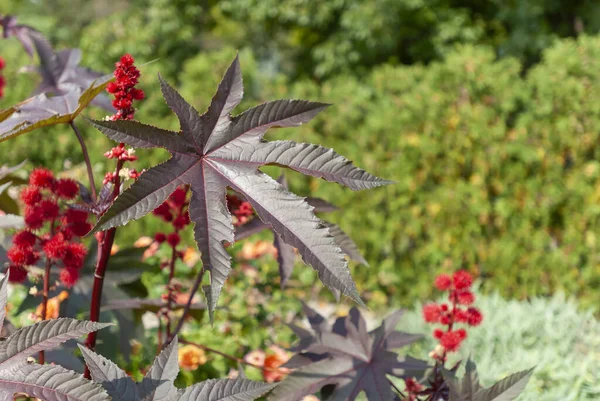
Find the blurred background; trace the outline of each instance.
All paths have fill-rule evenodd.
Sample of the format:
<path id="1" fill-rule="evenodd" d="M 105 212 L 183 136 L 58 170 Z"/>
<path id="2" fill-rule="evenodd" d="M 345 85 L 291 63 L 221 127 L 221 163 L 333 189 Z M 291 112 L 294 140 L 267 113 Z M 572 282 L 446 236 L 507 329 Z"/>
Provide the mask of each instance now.
<path id="1" fill-rule="evenodd" d="M 122 53 L 130 52 L 142 66 L 141 86 L 147 99 L 139 103 L 136 120 L 178 130 L 177 122 L 162 100 L 156 75 L 159 71 L 198 109 L 204 112 L 226 67 L 239 51 L 245 85 L 245 98 L 238 110 L 277 98 L 299 98 L 335 104 L 307 126 L 268 133 L 267 138 L 287 138 L 330 146 L 373 174 L 396 181 L 396 185 L 355 193 L 326 182 L 286 172 L 293 192 L 324 198 L 342 209 L 326 217 L 340 225 L 356 241 L 371 267 L 351 264 L 352 274 L 367 304 L 375 311 L 388 311 L 391 306 L 409 306 L 435 296 L 432 281 L 436 273 L 466 269 L 478 276 L 481 293 L 496 293 L 515 301 L 571 296 L 577 300 L 573 315 L 600 304 L 600 3 L 592 1 L 528 0 L 521 1 L 417 0 L 232 0 L 226 1 L 126 0 L 0 0 L 0 13 L 13 15 L 43 32 L 57 48 L 78 47 L 83 50 L 83 65 L 109 73 Z M 58 171 L 71 170 L 85 178 L 78 144 L 70 131 L 61 127 L 40 130 L 0 145 L 1 163 L 14 165 L 27 158 L 31 166 L 44 165 Z M 6 61 L 7 85 L 0 109 L 26 98 L 35 85 L 35 78 L 17 71 L 30 61 L 15 39 L 0 42 L 0 54 Z M 81 122 L 99 177 L 108 168 L 102 155 L 110 146 L 107 139 Z M 161 226 L 149 216 L 119 231 L 118 243 L 125 245 Z M 139 151 L 138 170 L 166 158 L 166 153 Z M 317 276 L 309 268 L 297 269 L 297 288 L 309 288 Z M 590 400 L 599 395 L 580 383 L 575 396 L 555 399 Z M 593 351 L 593 366 L 583 383 L 600 375 L 600 353 Z M 259 270 L 276 277 L 276 266 L 272 258 L 260 263 Z M 593 320 L 588 313 L 574 327 Z M 100 110 L 89 110 L 89 116 L 102 117 Z M 597 332 L 591 343 L 600 348 Z M 267 168 L 267 172 L 278 175 L 278 168 Z M 536 382 L 540 388 L 554 384 Z M 546 358 L 535 354 L 533 362 Z"/>

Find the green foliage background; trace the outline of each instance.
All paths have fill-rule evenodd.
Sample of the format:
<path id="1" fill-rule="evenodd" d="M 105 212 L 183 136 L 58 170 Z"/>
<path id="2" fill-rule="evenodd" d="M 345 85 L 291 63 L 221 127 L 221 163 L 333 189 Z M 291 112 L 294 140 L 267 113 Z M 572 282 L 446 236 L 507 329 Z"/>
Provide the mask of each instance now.
<path id="1" fill-rule="evenodd" d="M 594 3 L 527 2 L 411 1 L 334 0 L 326 3 L 304 0 L 277 2 L 269 0 L 209 1 L 86 1 L 56 0 L 40 2 L 0 0 L 0 11 L 18 15 L 20 21 L 37 27 L 50 37 L 57 47 L 82 47 L 85 65 L 108 72 L 121 54 L 131 52 L 140 63 L 158 60 L 143 67 L 142 88 L 148 93 L 137 114 L 139 120 L 176 130 L 177 124 L 160 97 L 156 74 L 159 70 L 202 111 L 207 105 L 220 76 L 238 49 L 240 53 L 246 88 L 244 107 L 278 97 L 306 98 L 335 104 L 316 121 L 300 129 L 275 131 L 270 137 L 290 137 L 331 146 L 374 174 L 397 181 L 397 185 L 357 194 L 330 184 L 290 173 L 292 189 L 298 193 L 322 197 L 344 208 L 330 217 L 355 238 L 373 268 L 354 267 L 354 278 L 373 307 L 427 298 L 431 292 L 430 279 L 436 271 L 466 268 L 483 278 L 483 291 L 492 287 L 513 298 L 547 295 L 559 289 L 578 296 L 585 307 L 600 303 L 599 164 L 600 37 L 582 34 L 576 39 L 555 39 L 584 31 L 596 33 L 599 9 Z M 35 132 L 0 145 L 3 163 L 14 164 L 27 157 L 33 165 L 45 165 L 60 171 L 82 163 L 74 135 L 60 127 Z M 7 61 L 7 95 L 0 103 L 4 107 L 26 98 L 34 83 L 31 77 L 16 71 L 30 61 L 15 40 L 3 40 L 1 54 Z M 98 176 L 108 169 L 102 154 L 109 146 L 103 135 L 85 128 Z M 121 232 L 120 242 L 130 242 L 157 226 L 146 219 Z M 159 152 L 141 152 L 140 168 L 167 156 Z M 102 117 L 100 110 L 90 110 L 91 116 Z"/>

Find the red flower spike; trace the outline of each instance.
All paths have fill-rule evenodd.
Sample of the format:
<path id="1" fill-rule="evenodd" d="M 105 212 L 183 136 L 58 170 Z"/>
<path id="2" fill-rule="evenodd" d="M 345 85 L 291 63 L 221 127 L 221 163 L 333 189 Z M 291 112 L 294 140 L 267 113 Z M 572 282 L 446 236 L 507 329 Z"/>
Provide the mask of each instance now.
<path id="1" fill-rule="evenodd" d="M 43 200 L 39 203 L 39 208 L 42 218 L 49 221 L 55 219 L 59 214 L 59 208 L 56 202 L 52 200 L 47 199 Z"/>
<path id="2" fill-rule="evenodd" d="M 439 274 L 435 280 L 435 285 L 440 291 L 444 291 L 449 289 L 452 285 L 452 278 L 450 275 L 446 274 Z"/>
<path id="3" fill-rule="evenodd" d="M 79 270 L 67 267 L 61 270 L 60 277 L 59 277 L 62 284 L 66 286 L 67 288 L 71 288 L 77 281 L 79 278 Z"/>
<path id="4" fill-rule="evenodd" d="M 457 309 L 456 311 L 455 309 L 454 318 L 455 322 L 466 323 L 468 322 L 469 316 L 467 312 L 461 309 Z"/>
<path id="5" fill-rule="evenodd" d="M 117 109 L 117 113 L 111 117 L 111 120 L 129 120 L 133 119 L 135 111 L 133 104 L 133 100 L 142 100 L 145 96 L 143 91 L 133 87 L 138 83 L 138 79 L 140 75 L 140 71 L 134 66 L 134 59 L 130 54 L 125 54 L 115 65 L 114 75 L 117 81 L 107 86 L 107 91 L 115 96 L 115 100 L 111 103 Z"/>
<path id="6" fill-rule="evenodd" d="M 62 258 L 64 266 L 68 268 L 79 269 L 83 266 L 85 255 L 86 257 L 87 252 L 86 248 L 82 244 L 78 243 L 71 243 L 67 245 L 64 257 Z"/>
<path id="7" fill-rule="evenodd" d="M 26 205 L 31 206 L 35 205 L 42 200 L 42 195 L 38 187 L 27 187 L 22 190 L 20 194 L 20 198 Z"/>
<path id="8" fill-rule="evenodd" d="M 113 172 L 109 172 L 107 173 L 106 173 L 104 178 L 103 181 L 103 185 L 105 185 L 110 182 L 114 182 L 116 177 L 116 174 Z"/>
<path id="9" fill-rule="evenodd" d="M 166 239 L 166 235 L 164 233 L 160 232 L 156 233 L 154 238 L 156 242 L 161 243 L 165 241 Z"/>
<path id="10" fill-rule="evenodd" d="M 423 306 L 422 314 L 423 313 L 424 320 L 429 323 L 437 323 L 440 319 L 441 314 L 439 306 L 436 304 L 427 304 Z"/>
<path id="11" fill-rule="evenodd" d="M 473 279 L 471 275 L 471 274 L 464 270 L 460 270 L 456 272 L 455 272 L 453 276 L 453 280 L 455 289 L 460 290 L 466 289 L 470 287 L 472 285 Z"/>
<path id="12" fill-rule="evenodd" d="M 78 194 L 79 190 L 79 186 L 75 180 L 69 179 L 58 179 L 53 191 L 59 198 L 69 200 L 74 199 Z"/>
<path id="13" fill-rule="evenodd" d="M 0 59 L 0 70 L 3 69 L 4 69 L 5 65 L 5 61 L 1 56 Z"/>
<path id="14" fill-rule="evenodd" d="M 483 317 L 483 316 L 481 312 L 477 308 L 473 307 L 469 307 L 467 310 L 468 319 L 467 322 L 470 326 L 477 326 L 482 323 Z"/>
<path id="15" fill-rule="evenodd" d="M 60 260 L 64 258 L 66 254 L 68 244 L 65 239 L 62 233 L 58 233 L 49 240 L 44 244 L 43 249 L 44 252 L 48 258 L 55 261 Z"/>
<path id="16" fill-rule="evenodd" d="M 18 266 L 22 266 L 27 265 L 31 257 L 29 256 L 33 251 L 30 249 L 25 249 L 16 247 L 12 247 L 8 250 L 7 255 L 8 259 L 14 264 Z"/>
<path id="17" fill-rule="evenodd" d="M 55 181 L 53 174 L 50 170 L 43 168 L 37 168 L 32 171 L 29 180 L 30 185 L 51 189 L 53 188 Z"/>
<path id="18" fill-rule="evenodd" d="M 24 267 L 20 266 L 11 265 L 8 270 L 9 278 L 8 277 L 9 282 L 14 283 L 21 283 L 25 281 L 27 277 L 28 272 Z"/>
<path id="19" fill-rule="evenodd" d="M 454 352 L 458 350 L 462 342 L 466 337 L 466 332 L 462 328 L 461 330 L 445 332 L 440 339 L 440 343 L 445 350 L 449 352 Z"/>
<path id="20" fill-rule="evenodd" d="M 434 329 L 433 332 L 433 337 L 437 339 L 442 339 L 440 338 L 444 335 L 444 331 L 440 329 Z"/>
<path id="21" fill-rule="evenodd" d="M 25 230 L 19 232 L 15 234 L 12 240 L 13 246 L 23 249 L 30 248 L 34 246 L 37 240 L 37 236 L 29 231 Z"/>
<path id="22" fill-rule="evenodd" d="M 35 230 L 40 229 L 43 225 L 45 220 L 43 215 L 42 215 L 41 211 L 38 207 L 34 207 L 28 206 L 25 210 L 24 216 L 24 220 L 26 225 L 29 229 Z"/>
<path id="23" fill-rule="evenodd" d="M 167 236 L 167 243 L 173 247 L 175 247 L 179 244 L 180 240 L 180 236 L 176 233 L 172 233 Z"/>
<path id="24" fill-rule="evenodd" d="M 445 304 L 441 304 L 440 307 L 440 308 L 443 312 L 447 312 L 449 310 L 448 305 L 444 303 Z"/>
<path id="25" fill-rule="evenodd" d="M 475 297 L 473 293 L 469 291 L 460 291 L 462 292 L 457 292 L 456 296 L 458 303 L 462 304 L 463 305 L 470 305 L 475 301 Z"/>

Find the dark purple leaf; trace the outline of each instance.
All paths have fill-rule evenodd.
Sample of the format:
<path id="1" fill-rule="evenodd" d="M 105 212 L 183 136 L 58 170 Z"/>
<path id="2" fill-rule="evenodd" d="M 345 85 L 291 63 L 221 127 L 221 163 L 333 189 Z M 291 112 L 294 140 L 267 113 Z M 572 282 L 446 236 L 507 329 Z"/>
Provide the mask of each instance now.
<path id="1" fill-rule="evenodd" d="M 38 31 L 28 25 L 18 24 L 16 18 L 10 15 L 5 15 L 4 17 L 0 16 L 0 23 L 3 29 L 3 38 L 15 37 L 22 45 L 25 50 L 32 59 L 34 52 L 34 47 L 31 35 L 35 33 L 39 33 Z"/>
<path id="2" fill-rule="evenodd" d="M 38 55 L 39 56 L 40 66 L 34 69 L 42 76 L 42 81 L 34 91 L 32 95 L 47 94 L 51 94 L 55 96 L 60 96 L 65 95 L 75 90 L 83 91 L 90 87 L 95 81 L 105 81 L 110 78 L 104 74 L 87 69 L 79 66 L 82 57 L 80 49 L 68 49 L 62 50 L 57 53 L 54 51 L 49 41 L 37 31 L 29 34 Z M 91 100 L 91 104 L 101 107 L 112 113 L 116 111 L 107 95 L 99 93 L 95 98 Z"/>
<path id="3" fill-rule="evenodd" d="M 408 357 L 401 357 L 392 351 L 391 345 L 398 345 L 398 340 L 393 344 L 386 340 L 392 336 L 399 337 L 404 333 L 393 331 L 401 314 L 397 312 L 385 319 L 381 326 L 371 332 L 367 332 L 366 324 L 359 311 L 354 307 L 346 318 L 339 318 L 331 330 L 323 317 L 313 310 L 305 306 L 314 334 L 295 326 L 290 326 L 300 336 L 300 344 L 295 348 L 302 350 L 290 360 L 286 366 L 297 368 L 273 392 L 268 399 L 272 401 L 296 401 L 315 393 L 327 386 L 336 386 L 329 399 L 354 401 L 360 392 L 365 393 L 369 401 L 388 401 L 394 399 L 394 394 L 387 378 L 388 375 L 398 377 L 421 376 L 427 367 L 427 363 Z M 409 336 L 404 346 L 417 340 L 418 336 Z"/>
<path id="4" fill-rule="evenodd" d="M 234 242 L 234 229 L 226 201 L 227 187 L 239 193 L 251 204 L 261 220 L 279 234 L 284 242 L 298 249 L 304 261 L 318 271 L 321 281 L 332 290 L 336 290 L 362 304 L 340 248 L 305 200 L 289 192 L 280 184 L 258 169 L 265 164 L 284 165 L 313 176 L 321 177 L 347 185 L 354 189 L 372 188 L 389 183 L 353 166 L 349 161 L 329 150 L 314 145 L 298 144 L 289 141 L 265 142 L 262 138 L 268 128 L 297 126 L 307 122 L 327 106 L 326 104 L 293 100 L 282 100 L 261 105 L 233 118 L 229 114 L 242 98 L 242 79 L 237 57 L 227 71 L 207 112 L 201 116 L 169 84 L 162 83 L 163 94 L 169 106 L 180 119 L 181 134 L 143 125 L 136 122 L 94 121 L 94 125 L 111 139 L 141 147 L 165 147 L 173 156 L 168 161 L 148 170 L 114 201 L 112 206 L 101 218 L 92 232 L 108 229 L 141 217 L 156 208 L 180 185 L 191 184 L 192 196 L 189 210 L 204 268 L 210 272 L 210 285 L 204 287 L 211 318 L 219 295 L 230 270 L 231 259 L 224 244 Z"/>
<path id="5" fill-rule="evenodd" d="M 104 90 L 109 80 L 108 78 L 93 82 L 90 86 L 85 89 L 75 88 L 63 95 L 59 96 L 48 97 L 44 94 L 39 95 L 29 99 L 9 109 L 6 113 L 0 112 L 0 142 L 15 136 L 29 132 L 42 127 L 60 124 L 64 124 L 72 122 L 97 95 Z"/>
<path id="6" fill-rule="evenodd" d="M 456 376 L 456 370 L 453 371 L 442 369 L 442 374 L 450 391 L 450 396 L 449 401 L 511 401 L 518 397 L 526 386 L 533 372 L 533 368 L 513 374 L 498 382 L 488 388 L 483 388 L 479 381 L 475 363 L 469 359 L 466 363 L 465 368 L 465 374 L 460 381 Z"/>

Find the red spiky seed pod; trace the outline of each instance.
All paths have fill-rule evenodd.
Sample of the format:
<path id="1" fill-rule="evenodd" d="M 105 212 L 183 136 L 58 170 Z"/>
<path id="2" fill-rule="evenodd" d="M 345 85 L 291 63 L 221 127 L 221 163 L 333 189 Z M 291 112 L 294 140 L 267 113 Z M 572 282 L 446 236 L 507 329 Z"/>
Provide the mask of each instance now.
<path id="1" fill-rule="evenodd" d="M 43 168 L 35 168 L 32 172 L 29 178 L 29 183 L 31 185 L 43 188 L 52 189 L 55 183 L 55 179 L 53 174 L 50 170 Z"/>
<path id="2" fill-rule="evenodd" d="M 77 195 L 79 191 L 79 186 L 75 180 L 69 179 L 58 179 L 54 187 L 54 192 L 58 197 L 62 199 L 69 200 L 74 199 Z"/>

